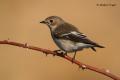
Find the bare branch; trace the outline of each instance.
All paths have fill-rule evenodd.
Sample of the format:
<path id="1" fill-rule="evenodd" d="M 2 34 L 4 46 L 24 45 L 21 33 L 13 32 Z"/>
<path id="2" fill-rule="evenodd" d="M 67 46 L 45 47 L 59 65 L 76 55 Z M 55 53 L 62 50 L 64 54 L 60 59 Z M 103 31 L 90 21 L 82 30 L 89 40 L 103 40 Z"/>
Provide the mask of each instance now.
<path id="1" fill-rule="evenodd" d="M 99 73 L 111 78 L 114 80 L 120 80 L 120 77 L 117 76 L 113 74 L 107 69 L 106 70 L 104 69 L 105 70 L 97 68 L 83 63 L 77 60 L 72 61 L 72 58 L 70 56 L 66 55 L 64 55 L 58 54 L 52 51 L 45 49 L 44 49 L 37 47 L 29 45 L 26 43 L 24 44 L 20 43 L 7 40 L 2 40 L 4 41 L 0 41 L 0 44 L 6 44 L 20 47 L 34 50 L 42 52 L 46 54 L 46 55 L 49 54 L 50 54 L 61 57 L 77 65 L 83 69 L 86 69 Z"/>

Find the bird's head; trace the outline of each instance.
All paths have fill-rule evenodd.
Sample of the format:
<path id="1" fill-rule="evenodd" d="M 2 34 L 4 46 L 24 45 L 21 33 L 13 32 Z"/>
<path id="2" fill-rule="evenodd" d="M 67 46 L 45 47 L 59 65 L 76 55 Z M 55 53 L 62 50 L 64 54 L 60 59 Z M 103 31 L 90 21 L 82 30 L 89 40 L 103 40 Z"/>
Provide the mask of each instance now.
<path id="1" fill-rule="evenodd" d="M 64 20 L 61 18 L 57 16 L 49 16 L 51 17 L 47 17 L 45 20 L 40 22 L 41 23 L 45 24 L 52 29 L 53 29 L 60 25 L 64 23 Z"/>

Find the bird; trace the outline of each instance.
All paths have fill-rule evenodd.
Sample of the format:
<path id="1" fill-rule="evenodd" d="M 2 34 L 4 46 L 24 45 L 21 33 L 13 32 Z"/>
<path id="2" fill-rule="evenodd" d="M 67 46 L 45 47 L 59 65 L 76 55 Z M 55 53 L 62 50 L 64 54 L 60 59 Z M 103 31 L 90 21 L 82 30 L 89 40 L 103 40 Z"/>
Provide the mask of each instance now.
<path id="1" fill-rule="evenodd" d="M 60 49 L 61 50 L 55 50 L 55 52 L 63 52 L 66 56 L 68 52 L 69 53 L 74 53 L 74 55 L 72 59 L 73 60 L 75 60 L 76 52 L 79 51 L 84 50 L 82 49 L 88 48 L 93 49 L 91 50 L 96 51 L 95 47 L 96 49 L 96 47 L 101 48 L 105 48 L 105 47 L 91 40 L 83 33 L 79 31 L 77 27 L 74 26 L 74 25 L 67 22 L 60 17 L 56 16 L 50 16 L 46 18 L 42 21 L 39 23 L 45 24 L 49 27 L 51 35 L 53 40 Z"/>

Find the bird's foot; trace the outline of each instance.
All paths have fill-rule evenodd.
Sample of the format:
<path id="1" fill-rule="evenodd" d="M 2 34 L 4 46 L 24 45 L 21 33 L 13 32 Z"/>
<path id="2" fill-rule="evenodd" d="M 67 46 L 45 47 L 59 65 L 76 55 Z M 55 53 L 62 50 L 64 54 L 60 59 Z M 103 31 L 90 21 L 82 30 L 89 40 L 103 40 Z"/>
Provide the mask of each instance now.
<path id="1" fill-rule="evenodd" d="M 72 64 L 74 62 L 76 54 L 76 50 L 72 59 Z"/>
<path id="2" fill-rule="evenodd" d="M 53 52 L 57 53 L 58 56 L 63 56 L 67 55 L 67 52 L 66 52 L 62 50 L 54 50 Z M 54 56 L 55 56 L 55 55 L 54 54 Z"/>
<path id="3" fill-rule="evenodd" d="M 75 58 L 73 56 L 72 60 L 72 64 L 74 62 Z"/>

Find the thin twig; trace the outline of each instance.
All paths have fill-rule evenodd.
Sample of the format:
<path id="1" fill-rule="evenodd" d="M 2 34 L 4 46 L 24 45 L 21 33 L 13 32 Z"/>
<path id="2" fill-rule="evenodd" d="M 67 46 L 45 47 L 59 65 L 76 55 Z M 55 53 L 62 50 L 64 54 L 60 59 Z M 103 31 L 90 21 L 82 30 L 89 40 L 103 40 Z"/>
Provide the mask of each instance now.
<path id="1" fill-rule="evenodd" d="M 91 70 L 98 73 L 102 74 L 113 79 L 114 80 L 120 80 L 120 77 L 117 76 L 113 74 L 108 70 L 106 69 L 107 70 L 103 69 L 105 70 L 97 68 L 83 63 L 77 60 L 75 60 L 73 61 L 71 57 L 67 55 L 63 55 L 55 53 L 55 52 L 45 49 L 44 49 L 37 47 L 29 45 L 26 43 L 25 44 L 11 41 L 7 40 L 2 40 L 4 41 L 0 41 L 0 44 L 6 44 L 20 47 L 25 48 L 26 48 L 38 51 L 45 53 L 46 55 L 49 54 L 50 54 L 61 57 L 77 65 L 83 69 L 86 69 Z"/>

